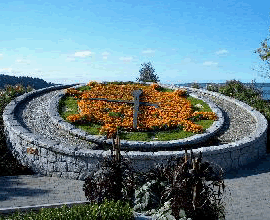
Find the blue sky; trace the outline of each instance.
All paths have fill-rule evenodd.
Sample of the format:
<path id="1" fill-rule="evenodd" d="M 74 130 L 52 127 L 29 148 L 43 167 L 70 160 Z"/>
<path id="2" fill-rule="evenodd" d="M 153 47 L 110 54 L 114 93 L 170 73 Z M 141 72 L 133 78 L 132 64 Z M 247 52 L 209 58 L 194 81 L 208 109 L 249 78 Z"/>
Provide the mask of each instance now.
<path id="1" fill-rule="evenodd" d="M 4 74 L 16 76 L 28 76 L 41 78 L 49 82 L 64 84 L 73 83 L 84 83 L 92 80 L 103 81 L 128 80 L 135 81 L 139 74 L 142 62 L 151 62 L 162 83 L 211 82 L 222 82 L 233 79 L 249 82 L 254 78 L 258 82 L 270 82 L 270 79 L 260 78 L 255 70 L 262 63 L 258 57 L 253 51 L 260 46 L 260 42 L 269 36 L 270 16 L 270 5 L 268 1 L 262 1 L 258 2 L 253 0 L 237 1 L 231 0 L 217 1 L 203 0 L 176 1 L 168 0 L 159 1 L 147 0 L 107 1 L 103 0 L 95 1 L 70 1 L 66 0 L 42 1 L 37 0 L 13 1 L 1 2 L 0 13 L 0 74 Z"/>

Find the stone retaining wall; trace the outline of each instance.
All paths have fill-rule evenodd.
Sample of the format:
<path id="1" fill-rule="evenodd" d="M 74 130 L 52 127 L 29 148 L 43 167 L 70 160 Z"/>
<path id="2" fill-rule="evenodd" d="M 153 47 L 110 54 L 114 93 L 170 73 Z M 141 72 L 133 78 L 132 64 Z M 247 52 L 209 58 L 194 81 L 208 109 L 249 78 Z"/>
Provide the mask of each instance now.
<path id="1" fill-rule="evenodd" d="M 68 85 L 70 86 L 51 87 L 25 94 L 12 101 L 4 110 L 3 117 L 8 146 L 11 150 L 14 156 L 24 165 L 31 167 L 35 172 L 50 176 L 56 176 L 66 178 L 84 180 L 88 175 L 91 170 L 96 169 L 96 165 L 102 158 L 111 154 L 111 151 L 80 149 L 70 146 L 66 146 L 59 141 L 52 141 L 43 138 L 37 134 L 31 133 L 18 119 L 16 115 L 24 103 L 36 96 L 53 90 L 66 88 L 75 85 Z M 239 105 L 243 110 L 248 111 L 253 116 L 257 123 L 257 128 L 252 134 L 239 141 L 233 143 L 217 146 L 203 147 L 192 150 L 195 154 L 201 151 L 203 154 L 203 161 L 206 160 L 214 162 L 220 165 L 223 169 L 227 170 L 247 164 L 261 157 L 266 154 L 267 130 L 267 121 L 263 115 L 249 106 L 241 102 L 214 92 L 210 92 L 206 90 L 199 90 L 187 88 L 189 92 L 196 93 L 198 96 L 222 99 L 226 99 Z M 152 167 L 155 163 L 164 162 L 172 156 L 183 156 L 185 151 L 162 151 L 152 152 L 131 151 L 127 152 L 122 152 L 122 155 L 131 159 L 134 168 L 145 171 Z M 57 110 L 57 106 L 54 99 L 50 105 L 52 117 Z"/>

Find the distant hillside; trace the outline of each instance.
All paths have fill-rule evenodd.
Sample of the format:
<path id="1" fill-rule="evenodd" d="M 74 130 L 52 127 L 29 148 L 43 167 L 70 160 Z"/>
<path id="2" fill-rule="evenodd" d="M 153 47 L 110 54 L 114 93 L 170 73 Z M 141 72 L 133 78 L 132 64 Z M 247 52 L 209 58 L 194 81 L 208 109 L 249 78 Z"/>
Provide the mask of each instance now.
<path id="1" fill-rule="evenodd" d="M 6 86 L 4 85 L 11 85 L 13 86 L 17 84 L 21 84 L 25 87 L 30 86 L 36 90 L 39 89 L 56 85 L 57 84 L 49 83 L 47 82 L 42 79 L 22 76 L 16 77 L 17 76 L 12 76 L 1 74 L 0 75 L 0 89 L 2 89 Z"/>

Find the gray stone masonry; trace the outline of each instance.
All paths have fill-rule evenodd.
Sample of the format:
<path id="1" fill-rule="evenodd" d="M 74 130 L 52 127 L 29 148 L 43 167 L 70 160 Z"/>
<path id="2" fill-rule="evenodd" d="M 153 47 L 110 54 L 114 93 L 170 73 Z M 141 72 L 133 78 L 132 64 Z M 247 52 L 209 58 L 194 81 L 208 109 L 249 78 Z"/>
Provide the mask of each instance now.
<path id="1" fill-rule="evenodd" d="M 37 97 L 50 92 L 74 86 L 76 85 L 51 87 L 31 92 L 23 95 L 10 102 L 5 109 L 3 115 L 5 133 L 7 138 L 7 144 L 16 158 L 24 165 L 31 167 L 35 172 L 50 176 L 63 177 L 63 178 L 84 180 L 92 170 L 96 169 L 96 164 L 103 158 L 111 154 L 110 150 L 97 150 L 76 146 L 62 141 L 62 138 L 56 139 L 51 139 L 30 129 L 22 119 L 21 115 L 27 103 Z M 212 100 L 217 106 L 222 106 L 222 103 L 230 103 L 243 112 L 248 121 L 253 122 L 248 126 L 243 128 L 243 132 L 240 130 L 235 136 L 232 131 L 230 138 L 234 141 L 216 146 L 201 147 L 193 150 L 195 154 L 201 151 L 203 154 L 203 159 L 216 163 L 226 171 L 252 162 L 266 154 L 267 130 L 267 121 L 263 115 L 249 106 L 241 102 L 214 92 L 210 92 L 206 90 L 201 90 L 186 88 L 190 94 L 193 94 L 200 98 Z M 141 170 L 146 171 L 156 163 L 164 162 L 172 156 L 184 156 L 184 150 L 171 150 L 149 151 L 143 152 L 138 150 L 136 151 L 128 151 L 120 153 L 125 157 L 130 158 L 133 167 L 137 170 Z M 93 140 L 91 135 L 85 135 L 85 132 L 74 128 L 71 124 L 63 123 L 63 119 L 59 118 L 58 110 L 58 101 L 62 96 L 61 92 L 52 99 L 48 107 L 50 116 L 48 121 L 52 121 L 51 126 L 55 129 L 69 131 L 66 135 L 84 137 L 89 141 Z M 209 102 L 212 109 L 218 111 L 219 108 Z M 148 142 L 136 143 L 142 146 L 147 146 Z M 100 141 L 107 142 L 106 138 L 99 136 Z M 127 141 L 121 141 L 123 147 Z M 215 130 L 217 125 L 210 127 Z M 240 137 L 239 140 L 234 136 Z M 220 112 L 220 118 L 223 118 Z M 251 132 L 248 127 L 252 128 Z"/>

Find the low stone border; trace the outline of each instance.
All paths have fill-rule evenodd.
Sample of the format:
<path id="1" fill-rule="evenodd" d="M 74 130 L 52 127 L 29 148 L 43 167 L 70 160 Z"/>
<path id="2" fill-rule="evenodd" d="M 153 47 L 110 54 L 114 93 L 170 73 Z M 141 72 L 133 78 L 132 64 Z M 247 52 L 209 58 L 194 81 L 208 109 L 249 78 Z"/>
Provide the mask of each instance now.
<path id="1" fill-rule="evenodd" d="M 214 136 L 219 132 L 222 127 L 224 123 L 224 118 L 222 113 L 220 109 L 212 102 L 208 99 L 203 97 L 199 97 L 194 93 L 190 93 L 189 95 L 198 99 L 202 100 L 207 103 L 212 110 L 218 116 L 218 120 L 213 123 L 210 128 L 206 129 L 204 133 L 200 134 L 196 134 L 192 136 L 183 139 L 167 141 L 148 141 L 150 142 L 142 141 L 136 141 L 120 140 L 122 150 L 129 150 L 151 151 L 181 149 L 185 147 L 195 145 L 203 142 Z M 102 145 L 107 144 L 112 146 L 112 139 L 108 139 L 104 136 L 98 135 L 89 135 L 84 130 L 78 129 L 73 125 L 65 121 L 61 117 L 58 112 L 58 107 L 59 101 L 65 94 L 64 90 L 52 98 L 49 108 L 50 108 L 50 116 L 55 126 L 57 126 L 71 134 L 85 140 L 96 143 Z M 72 88 L 78 88 L 86 84 L 82 84 Z"/>
<path id="2" fill-rule="evenodd" d="M 23 95 L 10 102 L 6 107 L 3 114 L 4 127 L 7 140 L 7 145 L 11 150 L 13 154 L 22 164 L 32 168 L 34 172 L 40 173 L 45 175 L 84 180 L 88 176 L 91 171 L 96 169 L 96 164 L 106 156 L 110 155 L 112 151 L 81 149 L 71 146 L 67 146 L 58 141 L 52 141 L 43 138 L 37 134 L 33 134 L 23 126 L 16 116 L 22 105 L 29 100 L 40 94 L 59 89 L 70 87 L 75 85 L 68 86 L 52 87 L 31 92 Z M 267 134 L 267 121 L 263 115 L 244 103 L 217 93 L 204 90 L 199 90 L 187 88 L 188 91 L 196 93 L 198 97 L 206 95 L 215 99 L 224 99 L 235 103 L 245 111 L 247 111 L 255 118 L 257 125 L 255 131 L 247 137 L 233 143 L 216 146 L 204 147 L 198 148 L 193 150 L 194 154 L 202 152 L 203 156 L 203 161 L 207 161 L 214 162 L 221 166 L 225 171 L 245 165 L 258 159 L 266 154 Z M 130 151 L 121 153 L 123 156 L 131 159 L 132 166 L 137 170 L 147 171 L 157 163 L 166 163 L 168 158 L 175 157 L 180 157 L 184 156 L 184 151 L 164 151 L 152 152 Z"/>

